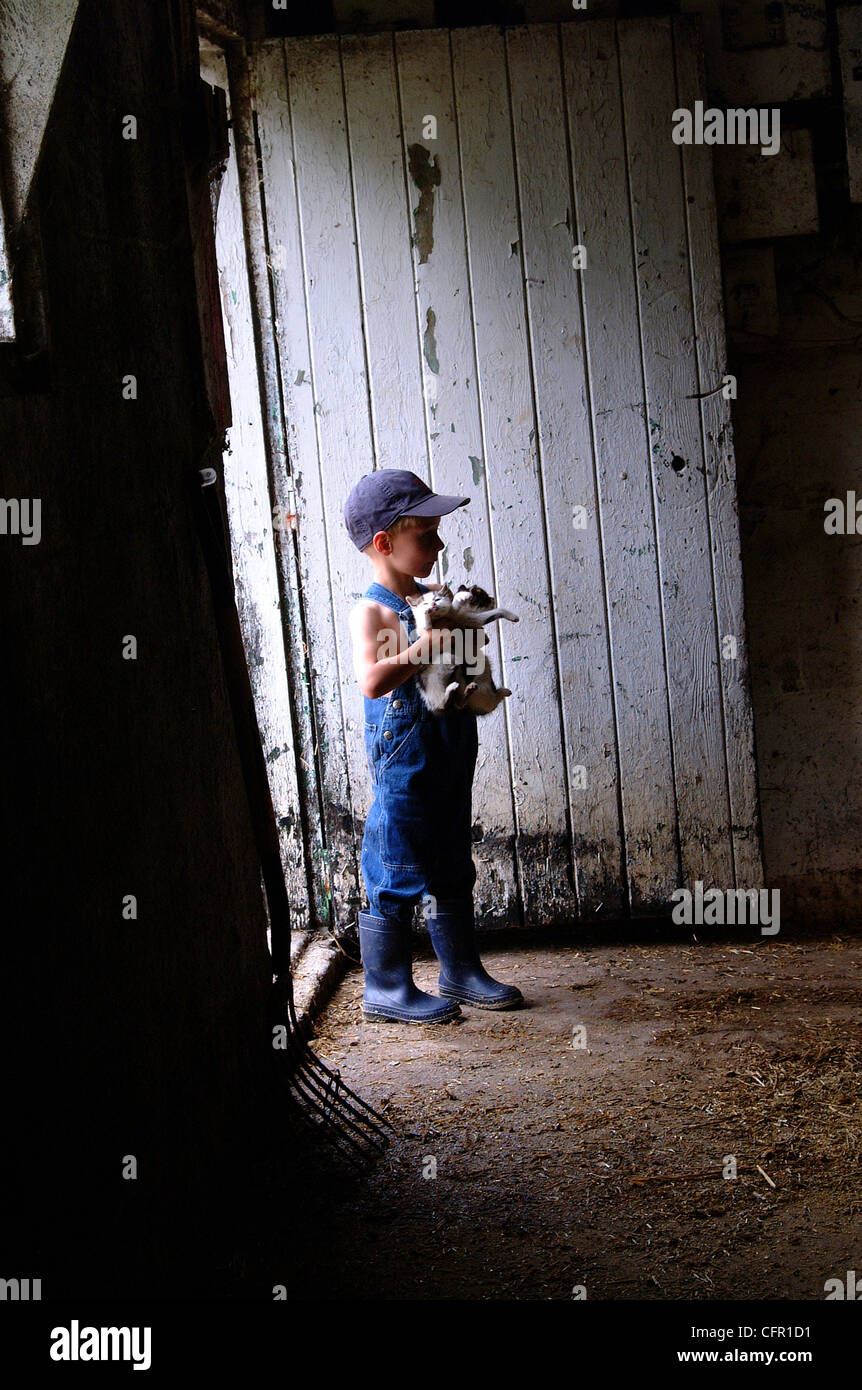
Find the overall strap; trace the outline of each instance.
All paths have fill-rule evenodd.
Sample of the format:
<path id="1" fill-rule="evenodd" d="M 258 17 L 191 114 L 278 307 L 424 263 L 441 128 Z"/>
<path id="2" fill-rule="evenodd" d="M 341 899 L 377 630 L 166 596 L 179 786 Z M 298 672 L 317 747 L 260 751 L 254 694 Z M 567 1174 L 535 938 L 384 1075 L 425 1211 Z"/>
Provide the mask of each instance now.
<path id="1" fill-rule="evenodd" d="M 406 624 L 415 628 L 415 620 L 412 607 L 402 598 L 375 580 L 366 591 L 364 597 L 371 599 L 395 610 Z M 427 592 L 427 587 L 417 581 L 417 591 L 422 593 Z"/>
<path id="2" fill-rule="evenodd" d="M 409 637 L 414 640 L 417 632 L 413 610 L 406 601 L 375 580 L 369 587 L 364 596 L 394 610 L 407 627 Z M 418 708 L 418 696 L 416 692 L 415 679 L 412 674 L 396 691 L 396 698 L 402 703 L 406 702 L 406 709 Z M 393 697 L 391 690 L 386 696 L 381 698 L 386 700 L 388 709 Z M 421 592 L 427 592 L 427 587 L 417 582 L 417 589 Z M 371 710 L 377 702 L 369 702 L 366 696 L 366 708 Z"/>

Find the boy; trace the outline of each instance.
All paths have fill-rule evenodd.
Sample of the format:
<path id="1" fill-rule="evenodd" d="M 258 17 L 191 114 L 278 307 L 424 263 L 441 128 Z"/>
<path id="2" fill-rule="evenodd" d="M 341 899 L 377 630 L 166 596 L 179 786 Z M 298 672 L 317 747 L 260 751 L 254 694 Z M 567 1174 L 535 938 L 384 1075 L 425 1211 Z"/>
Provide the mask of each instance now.
<path id="1" fill-rule="evenodd" d="M 441 586 L 418 583 L 414 576 L 428 577 L 443 546 L 436 529 L 441 518 L 470 499 L 435 494 L 412 471 L 386 469 L 364 476 L 350 492 L 343 516 L 354 545 L 370 559 L 376 578 L 350 615 L 354 668 L 364 699 L 366 750 L 374 794 L 363 837 L 361 867 L 370 909 L 359 913 L 360 946 L 365 979 L 363 1014 L 411 1023 L 438 1023 L 460 1016 L 459 1000 L 484 1009 L 510 1008 L 524 1002 L 519 989 L 495 981 L 483 968 L 475 943 L 473 895 L 476 873 L 471 853 L 472 785 L 478 748 L 476 715 L 466 710 L 431 714 L 421 698 L 414 675 L 419 665 L 451 651 L 452 635 L 444 629 L 428 630 L 417 639 L 413 612 L 405 596 Z M 426 894 L 430 897 L 426 918 L 431 942 L 440 964 L 439 997 L 419 990 L 412 979 L 411 924 L 415 904 Z M 382 642 L 394 655 L 379 656 Z"/>

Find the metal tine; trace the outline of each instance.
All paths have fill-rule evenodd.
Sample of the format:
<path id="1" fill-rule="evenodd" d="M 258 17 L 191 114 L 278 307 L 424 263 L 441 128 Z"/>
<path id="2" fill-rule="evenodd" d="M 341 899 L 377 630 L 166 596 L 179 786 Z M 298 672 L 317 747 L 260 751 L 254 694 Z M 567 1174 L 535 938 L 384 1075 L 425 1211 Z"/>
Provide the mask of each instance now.
<path id="1" fill-rule="evenodd" d="M 320 1073 L 325 1080 L 320 1082 L 330 1088 L 334 1083 L 339 1090 L 344 1104 L 367 1123 L 379 1122 L 389 1129 L 393 1128 L 390 1122 L 348 1086 L 340 1075 L 327 1066 L 312 1050 L 305 1039 L 300 1036 L 289 1034 L 291 1052 L 297 1065 L 304 1065 L 308 1070 Z"/>
<path id="2" fill-rule="evenodd" d="M 279 1080 L 286 1085 L 288 1093 L 300 1085 L 307 1094 L 307 1103 L 314 1108 L 329 1114 L 331 1125 L 337 1120 L 358 1132 L 366 1142 L 373 1143 L 377 1149 L 389 1142 L 386 1130 L 394 1132 L 392 1124 L 358 1097 L 360 1109 L 352 1105 L 349 1098 L 354 1095 L 338 1076 L 326 1069 L 322 1077 L 314 1072 L 322 1065 L 309 1048 L 293 1048 L 292 1065 L 286 1077 L 279 1071 Z M 379 1140 L 370 1136 L 377 1135 Z"/>
<path id="3" fill-rule="evenodd" d="M 289 1095 L 289 1100 L 298 1116 L 300 1116 L 308 1130 L 318 1137 L 321 1129 L 325 1130 L 334 1148 L 347 1156 L 363 1170 L 369 1161 L 380 1154 L 380 1148 L 369 1136 L 362 1136 L 361 1142 L 343 1130 L 333 1125 L 326 1117 L 326 1112 L 314 1100 L 303 1103 L 299 1094 L 294 1090 Z M 316 1114 L 323 1114 L 323 1118 L 317 1123 L 312 1123 L 308 1113 L 309 1109 Z"/>
<path id="4" fill-rule="evenodd" d="M 366 1124 L 382 1133 L 384 1128 L 393 1131 L 392 1124 L 356 1093 L 313 1052 L 299 1025 L 293 1000 L 292 982 L 288 977 L 286 981 L 280 978 L 280 983 L 286 984 L 285 997 L 281 1002 L 286 1003 L 289 1024 L 287 1032 L 293 1061 L 296 1066 L 304 1066 L 310 1074 L 310 1079 L 318 1072 L 325 1081 L 317 1081 L 329 1091 L 334 1085 L 338 1092 L 339 1104 Z"/>
<path id="5" fill-rule="evenodd" d="M 336 1092 L 339 1105 L 346 1111 L 356 1116 L 359 1121 L 372 1129 L 381 1131 L 386 1130 L 392 1131 L 394 1127 L 386 1117 L 381 1115 L 353 1092 L 339 1076 L 327 1070 L 324 1074 L 325 1080 L 319 1080 L 315 1075 L 315 1080 L 325 1088 L 325 1093 Z M 311 1053 L 299 1063 L 312 1075 L 319 1069 L 319 1060 Z"/>
<path id="6" fill-rule="evenodd" d="M 389 1141 L 385 1131 L 379 1126 L 375 1125 L 363 1116 L 360 1124 L 355 1121 L 344 1106 L 337 1082 L 335 1086 L 323 1087 L 318 1079 L 310 1077 L 306 1067 L 300 1064 L 290 1080 L 296 1084 L 304 1081 L 309 1102 L 314 1108 L 331 1117 L 334 1124 L 337 1117 L 338 1122 L 349 1127 L 360 1135 L 362 1140 L 381 1150 Z M 384 1123 L 391 1130 L 392 1126 L 384 1119 Z M 379 1135 L 379 1142 L 372 1136 Z"/>

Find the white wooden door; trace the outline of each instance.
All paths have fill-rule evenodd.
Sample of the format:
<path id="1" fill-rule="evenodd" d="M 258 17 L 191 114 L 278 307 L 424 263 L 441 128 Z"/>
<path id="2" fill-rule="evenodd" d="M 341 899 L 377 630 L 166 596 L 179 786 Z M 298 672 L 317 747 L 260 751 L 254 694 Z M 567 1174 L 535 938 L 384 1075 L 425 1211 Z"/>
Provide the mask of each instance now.
<path id="1" fill-rule="evenodd" d="M 317 810 L 302 801 L 302 777 L 280 774 L 273 786 L 279 812 L 293 824 L 308 815 L 297 901 L 313 878 L 312 923 L 329 909 L 343 923 L 364 900 L 357 862 L 370 791 L 364 750 L 362 701 L 352 672 L 347 613 L 373 576 L 342 527 L 342 505 L 354 481 L 375 467 L 410 467 L 439 491 L 469 495 L 472 503 L 444 520 L 441 578 L 480 583 L 522 619 L 490 633 L 496 674 L 515 694 L 481 724 L 473 809 L 478 907 L 485 922 L 538 924 L 661 911 L 679 884 L 758 887 L 761 873 L 730 407 L 720 387 L 727 368 L 709 148 L 673 144 L 671 112 L 705 94 L 695 27 L 687 18 L 271 40 L 254 48 L 257 116 L 273 313 L 267 324 L 278 354 L 285 449 L 296 493 L 299 594 L 280 608 L 281 623 L 300 625 L 309 679 L 291 689 L 295 727 L 313 727 Z M 264 711 L 263 723 L 284 724 L 285 714 Z M 284 691 L 283 669 L 268 688 Z"/>

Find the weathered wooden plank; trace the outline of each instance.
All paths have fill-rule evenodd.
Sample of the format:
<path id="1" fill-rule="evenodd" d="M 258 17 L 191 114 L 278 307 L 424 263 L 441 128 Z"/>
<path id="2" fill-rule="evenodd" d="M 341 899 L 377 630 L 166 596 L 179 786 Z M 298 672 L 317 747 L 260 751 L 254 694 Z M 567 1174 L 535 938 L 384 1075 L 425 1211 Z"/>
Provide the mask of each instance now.
<path id="1" fill-rule="evenodd" d="M 736 484 L 736 473 L 730 400 L 720 388 L 727 372 L 720 264 L 709 147 L 682 146 L 683 182 L 693 291 L 702 436 L 705 443 L 707 496 L 720 650 L 720 670 L 730 802 L 735 884 L 742 887 L 761 887 L 763 875 L 752 712 Z M 678 106 L 689 107 L 705 89 L 705 75 L 697 31 L 690 20 L 675 19 L 673 24 Z M 724 655 L 727 639 L 734 639 L 736 656 Z"/>
<path id="2" fill-rule="evenodd" d="M 364 347 L 351 176 L 338 39 L 331 35 L 319 38 L 284 40 L 293 140 L 293 158 L 304 270 L 303 280 L 308 329 L 308 358 L 319 471 L 317 511 L 306 510 L 306 532 L 315 548 L 324 540 L 328 577 L 325 588 L 312 588 L 308 599 L 331 604 L 330 631 L 321 633 L 313 648 L 315 706 L 323 735 L 319 743 L 321 759 L 331 759 L 330 775 L 324 787 L 324 801 L 348 822 L 353 788 L 369 788 L 363 734 L 364 706 L 353 672 L 348 617 L 350 608 L 372 579 L 370 567 L 345 535 L 342 517 L 344 500 L 359 477 L 373 470 L 374 459 Z M 340 718 L 345 734 L 328 742 Z M 299 488 L 303 489 L 308 479 L 303 466 Z M 323 519 L 323 534 L 310 532 Z M 326 660 L 327 646 L 335 660 Z M 333 880 L 333 893 L 341 886 Z"/>
<path id="3" fill-rule="evenodd" d="M 697 879 L 724 889 L 733 882 L 729 800 L 703 445 L 700 428 L 692 298 L 679 148 L 671 138 L 674 86 L 671 32 L 668 20 L 618 23 L 619 46 L 641 330 L 641 339 L 656 514 L 682 875 L 687 883 Z"/>
<path id="4" fill-rule="evenodd" d="M 329 886 L 325 872 L 320 872 L 322 835 L 314 754 L 314 728 L 308 693 L 307 655 L 293 521 L 295 506 L 281 399 L 280 369 L 266 225 L 258 168 L 259 129 L 252 127 L 252 107 L 256 84 L 251 65 L 242 44 L 228 47 L 228 67 L 234 94 L 235 126 L 239 141 L 239 171 L 248 267 L 257 332 L 255 341 L 261 397 L 275 561 L 278 575 L 288 685 L 293 697 L 288 708 L 293 724 L 294 764 L 292 772 L 297 792 L 296 822 L 305 853 L 306 888 L 301 905 L 303 927 L 330 926 Z"/>
<path id="5" fill-rule="evenodd" d="M 513 583 L 521 617 L 517 628 L 501 625 L 503 676 L 518 691 L 508 704 L 518 854 L 525 915 L 535 921 L 569 920 L 576 911 L 576 893 L 565 812 L 567 794 L 559 710 L 559 698 L 546 553 L 548 525 L 539 470 L 531 364 L 528 350 L 522 242 L 514 174 L 511 122 L 503 36 L 494 28 L 454 30 L 451 36 L 469 267 L 479 381 L 487 486 L 492 508 L 491 524 L 496 592 Z"/>
<path id="6" fill-rule="evenodd" d="M 601 549 L 601 526 L 580 293 L 582 272 L 573 267 L 572 248 L 578 241 L 566 137 L 558 27 L 549 25 L 512 28 L 507 42 L 530 342 L 538 424 L 538 458 L 546 519 L 547 549 L 552 597 L 547 638 L 556 661 L 560 711 L 565 737 L 565 777 L 581 914 L 622 915 L 626 907 L 619 794 L 617 737 L 611 682 L 608 624 Z"/>
<path id="7" fill-rule="evenodd" d="M 351 812 L 351 789 L 366 786 L 362 710 L 347 646 L 346 615 L 352 601 L 347 589 L 359 589 L 363 562 L 344 535 L 341 517 L 342 495 L 351 487 L 349 459 L 339 450 L 339 414 L 344 411 L 347 429 L 352 395 L 337 400 L 339 312 L 330 301 L 341 292 L 336 262 L 327 267 L 327 217 L 348 235 L 341 238 L 341 252 L 350 259 L 349 190 L 344 181 L 346 147 L 330 152 L 338 188 L 323 210 L 317 178 L 325 181 L 328 163 L 319 152 L 327 145 L 329 113 L 343 124 L 336 51 L 331 43 L 315 47 L 307 66 L 294 45 L 289 49 L 301 75 L 289 86 L 285 50 L 279 40 L 254 47 L 257 114 L 264 182 L 267 229 L 286 446 L 296 500 L 286 499 L 279 520 L 284 548 L 296 544 L 296 622 L 302 624 L 310 672 L 310 690 L 305 673 L 294 684 L 294 699 L 305 711 L 300 759 L 317 924 L 344 925 L 360 904 L 357 832 Z M 315 113 L 313 84 L 319 72 L 334 107 Z M 335 418 L 319 402 L 314 383 L 323 379 Z M 354 335 L 359 331 L 356 300 L 352 301 Z M 324 364 L 317 368 L 315 350 Z"/>
<path id="8" fill-rule="evenodd" d="M 357 234 L 357 241 L 376 466 L 382 468 L 408 468 L 427 476 L 428 454 L 422 385 L 420 336 L 418 332 L 412 268 L 409 217 L 392 34 L 341 39 L 341 47 Z"/>
<path id="9" fill-rule="evenodd" d="M 633 911 L 648 911 L 664 905 L 679 880 L 673 772 L 656 541 L 635 280 L 616 41 L 613 24 L 604 22 L 561 27 L 578 241 L 587 251 L 582 290 L 594 435 L 598 471 L 605 578 L 608 598 L 612 672 L 617 725 L 629 900 Z"/>
<path id="10" fill-rule="evenodd" d="M 479 584 L 492 591 L 504 606 L 524 610 L 512 570 L 495 567 L 491 528 L 491 487 L 481 415 L 473 329 L 457 125 L 448 33 L 438 31 L 422 33 L 399 32 L 395 38 L 402 117 L 405 170 L 412 233 L 415 312 L 422 344 L 421 364 L 431 464 L 429 481 L 440 492 L 471 497 L 470 505 L 453 513 L 441 523 L 441 536 L 448 542 L 440 562 L 440 579 Z M 486 925 L 520 921 L 520 905 L 515 873 L 511 759 L 507 716 L 500 709 L 479 722 L 479 751 L 473 798 L 474 857 L 477 867 L 476 904 Z M 503 680 L 501 635 L 519 655 L 521 622 L 511 636 L 490 630 L 488 651 L 497 679 L 515 691 L 508 704 L 522 697 L 530 663 L 512 663 L 510 680 Z M 437 119 L 436 140 L 422 138 L 427 115 Z"/>
<path id="11" fill-rule="evenodd" d="M 217 215 L 216 238 L 233 421 L 224 462 L 226 499 L 232 544 L 235 586 L 262 744 L 267 765 L 294 925 L 299 929 L 307 924 L 306 872 L 300 827 L 291 713 L 274 545 L 267 464 L 234 135 L 231 130 L 231 154 L 222 184 Z M 210 54 L 209 65 L 218 69 L 220 59 Z"/>

